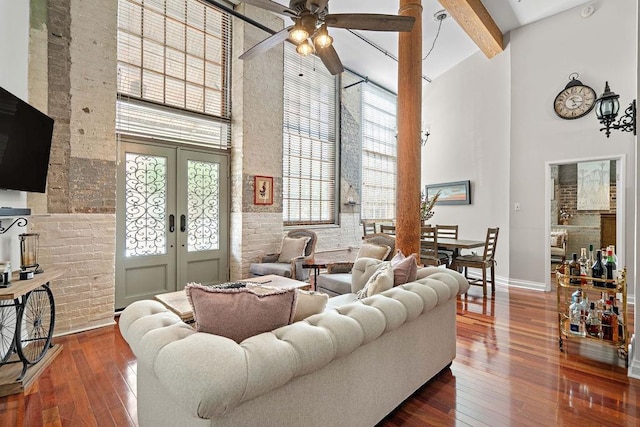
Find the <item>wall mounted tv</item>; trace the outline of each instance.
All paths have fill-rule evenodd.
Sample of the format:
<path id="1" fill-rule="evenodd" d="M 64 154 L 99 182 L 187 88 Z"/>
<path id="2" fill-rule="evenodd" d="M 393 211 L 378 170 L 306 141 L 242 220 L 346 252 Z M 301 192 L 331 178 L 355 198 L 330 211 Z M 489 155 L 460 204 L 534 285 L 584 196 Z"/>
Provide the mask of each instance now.
<path id="1" fill-rule="evenodd" d="M 45 193 L 54 120 L 6 90 L 0 87 L 0 189 L 18 190 Z"/>

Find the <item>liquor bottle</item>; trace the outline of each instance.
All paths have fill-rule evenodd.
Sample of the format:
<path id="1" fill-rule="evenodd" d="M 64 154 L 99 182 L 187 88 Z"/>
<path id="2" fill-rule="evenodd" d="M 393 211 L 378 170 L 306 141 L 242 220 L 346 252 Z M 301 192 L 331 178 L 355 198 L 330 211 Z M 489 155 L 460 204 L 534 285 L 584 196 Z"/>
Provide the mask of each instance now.
<path id="1" fill-rule="evenodd" d="M 577 254 L 573 252 L 571 261 L 569 263 L 569 274 L 571 277 L 569 283 L 573 285 L 580 285 L 581 280 L 580 279 L 580 265 L 577 258 Z"/>
<path id="2" fill-rule="evenodd" d="M 602 254 L 599 249 L 596 253 L 596 260 L 593 265 L 591 269 L 593 278 L 604 279 L 606 278 L 607 270 L 605 265 L 602 261 Z M 596 280 L 592 281 L 593 286 L 600 287 L 604 287 L 606 283 Z"/>
<path id="3" fill-rule="evenodd" d="M 586 248 L 581 248 L 581 254 L 579 259 L 578 260 L 580 267 L 581 285 L 586 285 L 587 281 L 586 277 L 588 276 L 589 266 L 590 268 L 591 264 L 588 264 L 588 261 L 586 255 Z"/>
<path id="4" fill-rule="evenodd" d="M 617 331 L 617 339 L 614 339 L 615 341 L 620 340 L 622 340 L 624 336 L 624 324 L 622 316 L 619 312 L 619 308 L 617 306 L 613 306 L 613 311 L 614 313 L 617 317 L 617 324 L 618 322 Z"/>
<path id="5" fill-rule="evenodd" d="M 611 316 L 613 316 L 613 312 L 611 309 L 611 302 L 607 300 L 607 303 L 601 317 L 600 321 L 602 324 L 602 339 L 608 341 L 613 341 L 613 332 L 611 329 Z"/>
<path id="6" fill-rule="evenodd" d="M 602 315 L 601 321 L 602 325 L 603 335 L 603 339 L 609 341 L 617 341 L 618 331 L 618 326 L 617 317 L 613 311 L 612 301 L 608 300 L 606 303 L 606 307 Z"/>
<path id="7" fill-rule="evenodd" d="M 600 337 L 601 329 L 601 318 L 597 315 L 594 302 L 590 302 L 590 309 L 586 321 L 586 331 L 587 335 L 596 338 Z"/>
<path id="8" fill-rule="evenodd" d="M 581 309 L 578 299 L 578 294 L 574 293 L 572 296 L 572 302 L 569 309 L 569 321 L 570 331 L 573 335 L 584 336 L 584 323 L 582 322 Z"/>
<path id="9" fill-rule="evenodd" d="M 606 269 L 607 267 L 606 276 L 607 280 L 611 280 L 613 281 L 616 277 L 616 270 L 617 268 L 614 259 L 612 250 L 608 248 L 607 253 Z M 612 282 L 607 282 L 606 285 L 607 288 L 615 288 L 616 284 Z"/>
<path id="10" fill-rule="evenodd" d="M 591 244 L 589 245 L 588 254 L 588 265 L 591 266 L 592 266 L 595 261 L 594 254 L 594 248 L 593 244 Z"/>

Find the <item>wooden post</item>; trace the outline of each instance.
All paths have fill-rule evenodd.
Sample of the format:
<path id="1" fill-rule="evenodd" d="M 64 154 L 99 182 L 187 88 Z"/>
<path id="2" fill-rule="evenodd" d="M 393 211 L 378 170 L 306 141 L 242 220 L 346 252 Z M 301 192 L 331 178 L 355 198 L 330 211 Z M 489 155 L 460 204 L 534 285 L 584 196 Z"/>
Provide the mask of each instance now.
<path id="1" fill-rule="evenodd" d="M 420 245 L 420 231 L 421 223 L 419 211 L 420 201 L 421 167 L 421 144 L 420 140 L 421 124 L 422 89 L 422 9 L 421 0 L 400 0 L 399 15 L 415 16 L 415 23 L 412 32 L 399 32 L 398 90 L 397 107 L 398 121 L 397 154 L 396 239 L 396 249 L 400 249 L 404 254 L 419 253 Z"/>

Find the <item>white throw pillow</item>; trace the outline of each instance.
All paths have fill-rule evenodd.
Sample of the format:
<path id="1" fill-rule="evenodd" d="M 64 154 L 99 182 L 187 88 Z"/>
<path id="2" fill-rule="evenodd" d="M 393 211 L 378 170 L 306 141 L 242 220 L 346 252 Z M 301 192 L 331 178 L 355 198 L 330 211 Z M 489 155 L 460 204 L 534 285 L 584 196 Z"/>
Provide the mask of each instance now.
<path id="1" fill-rule="evenodd" d="M 360 299 L 379 293 L 392 288 L 394 283 L 394 273 L 390 262 L 386 261 L 381 263 L 362 289 L 357 293 L 357 297 Z"/>
<path id="2" fill-rule="evenodd" d="M 283 263 L 288 263 L 293 259 L 304 255 L 305 248 L 311 237 L 301 237 L 297 238 L 285 237 L 284 236 L 278 262 Z"/>
<path id="3" fill-rule="evenodd" d="M 380 245 L 366 242 L 362 244 L 356 257 L 356 259 L 363 258 L 371 258 L 380 260 L 384 260 L 388 255 L 391 250 L 390 246 L 384 245 Z"/>
<path id="4" fill-rule="evenodd" d="M 312 315 L 323 312 L 329 299 L 328 295 L 324 293 L 313 291 L 298 290 L 297 291 L 297 300 L 293 322 L 295 322 L 306 318 Z"/>

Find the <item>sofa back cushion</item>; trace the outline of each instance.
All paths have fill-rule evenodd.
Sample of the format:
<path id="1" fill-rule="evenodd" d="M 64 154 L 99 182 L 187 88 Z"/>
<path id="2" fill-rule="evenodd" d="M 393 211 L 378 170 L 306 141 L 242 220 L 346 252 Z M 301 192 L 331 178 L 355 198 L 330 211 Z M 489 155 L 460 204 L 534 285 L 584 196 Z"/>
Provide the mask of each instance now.
<path id="1" fill-rule="evenodd" d="M 197 331 L 210 333 L 230 338 L 238 343 L 251 336 L 270 331 L 279 327 L 292 323 L 294 317 L 297 295 L 294 289 L 258 288 L 249 287 L 237 288 L 218 288 L 191 283 L 185 287 L 186 294 L 192 307 Z"/>

